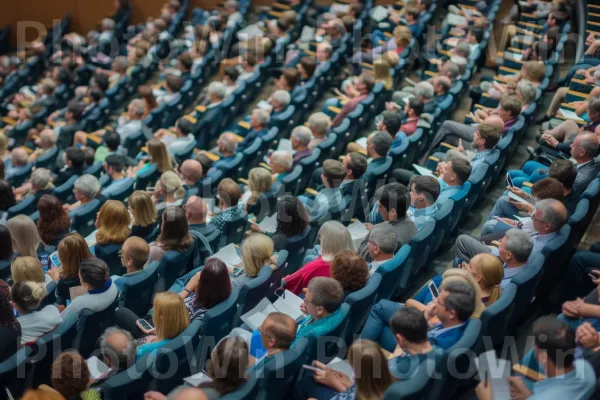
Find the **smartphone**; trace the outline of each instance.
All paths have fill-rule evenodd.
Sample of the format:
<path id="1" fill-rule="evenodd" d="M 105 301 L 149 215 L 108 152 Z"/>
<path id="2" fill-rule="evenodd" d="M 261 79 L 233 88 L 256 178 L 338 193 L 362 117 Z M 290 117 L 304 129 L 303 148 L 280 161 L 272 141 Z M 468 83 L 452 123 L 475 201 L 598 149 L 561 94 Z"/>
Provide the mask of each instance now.
<path id="1" fill-rule="evenodd" d="M 301 366 L 303 367 L 302 368 L 315 372 L 319 371 L 319 369 L 310 365 L 305 364 Z"/>
<path id="2" fill-rule="evenodd" d="M 50 260 L 52 264 L 53 265 L 60 269 L 61 268 L 61 264 L 56 251 L 50 255 Z"/>
<path id="3" fill-rule="evenodd" d="M 428 287 L 434 299 L 438 298 L 439 296 L 439 291 L 436 285 L 432 280 L 428 285 Z"/>
<path id="4" fill-rule="evenodd" d="M 143 319 L 137 319 L 136 324 L 144 334 L 150 334 L 155 332 L 155 328 L 147 321 Z"/>
<path id="5" fill-rule="evenodd" d="M 508 186 L 513 187 L 514 187 L 514 186 L 511 176 L 507 173 L 506 177 L 506 181 L 508 185 Z"/>

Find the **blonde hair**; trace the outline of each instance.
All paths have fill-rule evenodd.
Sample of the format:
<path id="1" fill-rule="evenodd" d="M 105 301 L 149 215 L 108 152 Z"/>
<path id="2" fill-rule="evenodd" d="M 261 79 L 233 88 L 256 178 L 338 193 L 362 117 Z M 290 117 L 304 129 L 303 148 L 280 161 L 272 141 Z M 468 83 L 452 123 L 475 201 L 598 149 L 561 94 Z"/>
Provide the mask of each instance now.
<path id="1" fill-rule="evenodd" d="M 386 90 L 390 90 L 393 85 L 393 80 L 390 69 L 390 65 L 383 60 L 379 59 L 374 62 L 374 76 L 376 81 L 382 81 Z"/>
<path id="2" fill-rule="evenodd" d="M 153 304 L 154 309 L 153 316 L 153 322 L 156 329 L 157 340 L 172 339 L 179 335 L 189 326 L 190 321 L 188 311 L 184 304 L 183 298 L 176 293 L 170 292 L 164 292 L 156 294 Z"/>
<path id="3" fill-rule="evenodd" d="M 128 211 L 124 204 L 119 201 L 113 200 L 107 200 L 100 209 L 97 217 L 96 224 L 98 230 L 96 234 L 96 242 L 101 245 L 112 243 L 123 243 L 130 235 L 131 231 L 129 227 L 130 221 L 130 216 Z"/>
<path id="4" fill-rule="evenodd" d="M 503 265 L 500 259 L 490 254 L 483 253 L 477 255 L 471 259 L 470 264 L 471 270 L 476 269 L 476 273 L 481 277 L 480 285 L 490 290 L 490 295 L 486 305 L 489 306 L 495 302 L 500 298 L 502 292 L 500 284 L 504 276 L 504 270 Z"/>
<path id="5" fill-rule="evenodd" d="M 272 186 L 272 178 L 271 174 L 268 170 L 264 168 L 257 167 L 250 170 L 249 175 L 249 188 L 251 192 L 251 195 L 246 204 L 255 204 L 261 194 L 266 192 L 270 190 Z"/>
<path id="6" fill-rule="evenodd" d="M 465 270 L 457 268 L 450 268 L 444 272 L 443 279 L 441 287 L 447 282 L 454 281 L 465 281 L 470 285 L 473 290 L 475 294 L 475 303 L 476 301 L 475 309 L 472 315 L 473 318 L 479 318 L 485 309 L 485 305 L 483 303 L 481 299 L 482 295 L 480 287 L 471 273 Z"/>
<path id="7" fill-rule="evenodd" d="M 395 40 L 398 44 L 399 41 L 400 46 L 404 48 L 407 47 L 412 39 L 412 33 L 408 27 L 404 25 L 398 25 L 393 31 L 393 36 Z"/>
<path id="8" fill-rule="evenodd" d="M 56 391 L 47 390 L 39 389 L 28 389 L 20 400 L 63 400 L 65 399 L 61 394 Z"/>
<path id="9" fill-rule="evenodd" d="M 533 83 L 537 84 L 541 83 L 545 76 L 545 64 L 540 61 L 529 61 L 524 64 L 526 74 L 529 79 Z"/>
<path id="10" fill-rule="evenodd" d="M 175 172 L 171 171 L 165 171 L 161 176 L 159 180 L 161 188 L 167 193 L 173 193 L 174 197 L 179 200 L 183 198 L 185 194 L 185 190 L 183 186 L 183 182 Z"/>
<path id="11" fill-rule="evenodd" d="M 8 221 L 7 226 L 11 236 L 13 249 L 21 256 L 29 256 L 37 258 L 37 252 L 41 239 L 35 224 L 30 217 L 23 215 L 17 215 Z"/>
<path id="12" fill-rule="evenodd" d="M 22 313 L 30 313 L 36 311 L 39 307 L 42 301 L 46 296 L 46 288 L 44 283 L 29 281 L 18 281 L 13 284 L 10 292 L 12 300 L 21 310 Z"/>
<path id="13" fill-rule="evenodd" d="M 263 234 L 254 234 L 243 241 L 241 248 L 241 256 L 246 274 L 250 277 L 254 277 L 257 276 L 261 268 L 266 265 L 273 254 L 274 245 L 272 239 Z"/>
<path id="14" fill-rule="evenodd" d="M 81 235 L 77 233 L 72 233 L 67 235 L 59 242 L 58 249 L 58 256 L 62 269 L 64 277 L 77 277 L 79 273 L 79 264 L 92 256 L 87 243 Z"/>
<path id="15" fill-rule="evenodd" d="M 350 234 L 347 228 L 339 222 L 335 221 L 326 221 L 321 227 L 319 231 L 319 235 L 321 246 L 321 254 L 324 261 L 331 261 L 335 256 L 335 255 L 344 250 L 356 251 Z"/>
<path id="16" fill-rule="evenodd" d="M 41 263 L 37 257 L 24 256 L 15 258 L 11 264 L 11 275 L 14 283 L 25 281 L 30 281 L 38 283 L 45 283 L 45 275 Z"/>
<path id="17" fill-rule="evenodd" d="M 386 63 L 391 67 L 398 65 L 400 59 L 397 53 L 393 51 L 388 51 L 382 54 L 382 60 Z"/>
<path id="18" fill-rule="evenodd" d="M 134 224 L 142 227 L 146 227 L 155 223 L 157 218 L 157 214 L 155 206 L 150 195 L 146 191 L 140 190 L 136 190 L 128 197 L 128 203 L 133 215 Z"/>
<path id="19" fill-rule="evenodd" d="M 152 162 L 157 165 L 157 169 L 162 173 L 167 171 L 172 170 L 172 163 L 169 155 L 164 144 L 160 140 L 156 139 L 151 139 L 147 144 L 149 157 Z"/>
<path id="20" fill-rule="evenodd" d="M 351 364 L 356 377 L 355 383 L 356 387 L 355 399 L 360 400 L 376 400 L 381 399 L 388 388 L 395 380 L 392 376 L 389 370 L 387 357 L 379 345 L 369 340 L 362 339 L 353 343 L 348 352 L 348 360 Z"/>
<path id="21" fill-rule="evenodd" d="M 4 131 L 0 131 L 0 155 L 4 155 L 6 153 L 8 146 L 8 138 L 4 133 Z"/>

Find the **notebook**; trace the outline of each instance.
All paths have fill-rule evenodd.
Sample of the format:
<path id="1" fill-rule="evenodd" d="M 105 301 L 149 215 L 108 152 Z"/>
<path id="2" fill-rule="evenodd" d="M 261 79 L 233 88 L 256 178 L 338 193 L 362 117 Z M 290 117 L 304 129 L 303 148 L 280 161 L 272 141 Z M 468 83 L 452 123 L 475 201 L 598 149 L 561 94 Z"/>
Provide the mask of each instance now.
<path id="1" fill-rule="evenodd" d="M 529 204 L 528 202 L 519 196 L 509 191 L 508 194 L 509 199 L 511 199 L 521 203 L 528 204 Z"/>
<path id="2" fill-rule="evenodd" d="M 304 301 L 293 293 L 287 290 L 285 290 L 277 299 L 273 304 L 265 298 L 256 306 L 245 314 L 241 316 L 242 321 L 248 325 L 253 331 L 260 327 L 269 314 L 275 312 L 281 312 L 289 316 L 298 322 L 299 322 L 307 316 L 300 311 L 300 306 Z"/>
<path id="3" fill-rule="evenodd" d="M 357 240 L 361 240 L 368 235 L 369 231 L 368 231 L 363 223 L 359 221 L 356 221 L 348 226 L 347 228 L 351 235 L 353 241 Z"/>
<path id="4" fill-rule="evenodd" d="M 420 175 L 424 176 L 428 176 L 435 177 L 435 176 L 432 171 L 419 165 L 415 164 L 412 165 L 412 166 Z"/>
<path id="5" fill-rule="evenodd" d="M 237 36 L 238 40 L 242 41 L 249 40 L 257 36 L 261 36 L 264 35 L 264 31 L 256 24 L 252 24 L 240 30 L 237 34 Z"/>
<path id="6" fill-rule="evenodd" d="M 565 118 L 569 119 L 578 120 L 582 120 L 580 116 L 579 116 L 573 111 L 565 109 L 560 108 L 559 111 Z"/>
<path id="7" fill-rule="evenodd" d="M 86 360 L 86 364 L 87 364 L 90 375 L 92 378 L 97 379 L 104 374 L 110 370 L 110 369 L 105 363 L 95 356 L 91 356 L 90 358 Z"/>
<path id="8" fill-rule="evenodd" d="M 510 376 L 511 370 L 511 365 L 509 361 L 504 359 L 498 359 L 494 350 L 489 351 L 481 354 L 475 361 L 477 367 L 480 380 L 483 381 L 488 377 L 492 386 L 494 400 L 507 400 L 511 399 L 509 384 L 506 378 Z"/>
<path id="9" fill-rule="evenodd" d="M 222 248 L 216 253 L 209 258 L 216 258 L 222 261 L 226 264 L 228 268 L 236 268 L 242 261 L 240 257 L 237 252 L 237 250 L 234 244 L 230 242 L 230 244 Z"/>
<path id="10" fill-rule="evenodd" d="M 274 215 L 266 217 L 257 225 L 265 232 L 267 232 L 272 233 L 276 231 L 277 225 L 277 214 L 272 214 Z"/>

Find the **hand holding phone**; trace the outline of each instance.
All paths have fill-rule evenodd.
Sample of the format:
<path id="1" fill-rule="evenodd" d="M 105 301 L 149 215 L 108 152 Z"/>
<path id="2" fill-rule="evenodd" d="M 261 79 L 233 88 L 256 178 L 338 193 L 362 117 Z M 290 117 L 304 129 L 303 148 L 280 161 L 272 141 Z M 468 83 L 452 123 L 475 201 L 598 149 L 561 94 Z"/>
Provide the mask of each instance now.
<path id="1" fill-rule="evenodd" d="M 144 334 L 148 335 L 149 334 L 155 333 L 156 329 L 147 321 L 143 319 L 137 319 L 136 324 Z"/>
<path id="2" fill-rule="evenodd" d="M 433 281 L 429 281 L 431 282 L 428 285 L 428 287 L 434 299 L 437 299 L 439 296 L 439 291 L 436 285 Z"/>

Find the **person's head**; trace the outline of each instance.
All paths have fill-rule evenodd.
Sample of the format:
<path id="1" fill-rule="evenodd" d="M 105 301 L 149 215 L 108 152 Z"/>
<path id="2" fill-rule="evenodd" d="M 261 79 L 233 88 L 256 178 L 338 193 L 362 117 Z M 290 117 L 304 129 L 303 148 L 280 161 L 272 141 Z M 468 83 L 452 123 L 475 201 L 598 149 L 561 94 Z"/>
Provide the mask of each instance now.
<path id="1" fill-rule="evenodd" d="M 483 39 L 485 31 L 482 27 L 476 26 L 472 26 L 467 30 L 467 35 L 465 39 L 471 44 L 480 43 Z"/>
<path id="2" fill-rule="evenodd" d="M 76 200 L 81 202 L 86 203 L 94 199 L 101 192 L 102 186 L 99 181 L 96 177 L 90 174 L 85 174 L 76 179 L 74 183 L 74 196 Z"/>
<path id="3" fill-rule="evenodd" d="M 315 57 L 306 56 L 301 58 L 299 63 L 297 65 L 297 69 L 299 73 L 302 80 L 306 80 L 310 79 L 313 75 L 317 66 Z"/>
<path id="4" fill-rule="evenodd" d="M 82 261 L 79 266 L 79 276 L 82 287 L 83 286 L 88 290 L 101 289 L 105 287 L 110 278 L 107 264 L 101 259 L 95 257 L 91 257 Z"/>
<path id="5" fill-rule="evenodd" d="M 318 44 L 316 51 L 316 58 L 318 63 L 322 63 L 328 61 L 331 56 L 333 52 L 333 48 L 329 42 L 322 42 Z"/>
<path id="6" fill-rule="evenodd" d="M 369 278 L 369 269 L 366 262 L 356 252 L 349 250 L 343 250 L 336 255 L 331 262 L 331 277 L 339 282 L 344 290 L 351 291 L 359 290 L 365 286 Z"/>
<path id="7" fill-rule="evenodd" d="M 588 104 L 588 116 L 590 121 L 596 121 L 600 120 L 600 98 L 596 97 L 593 97 L 589 99 Z"/>
<path id="8" fill-rule="evenodd" d="M 159 182 L 161 190 L 164 192 L 165 196 L 168 201 L 178 200 L 183 198 L 185 193 L 185 188 L 183 187 L 183 183 L 180 178 L 174 171 L 170 170 L 163 173 L 161 175 Z"/>
<path id="9" fill-rule="evenodd" d="M 449 185 L 452 186 L 461 186 L 468 180 L 471 173 L 471 165 L 469 161 L 465 158 L 455 157 L 447 162 L 445 171 L 441 178 Z"/>
<path id="10" fill-rule="evenodd" d="M 515 95 L 508 95 L 502 97 L 500 101 L 499 115 L 505 123 L 518 117 L 521 112 L 522 106 L 520 99 Z"/>
<path id="11" fill-rule="evenodd" d="M 567 193 L 571 190 L 575 182 L 577 174 L 577 169 L 575 165 L 571 162 L 567 160 L 555 159 L 548 169 L 548 177 L 553 178 L 560 182 L 562 186 Z"/>
<path id="12" fill-rule="evenodd" d="M 121 371 L 125 370 L 134 364 L 136 357 L 136 349 L 133 337 L 129 331 L 115 327 L 108 327 L 99 338 L 99 344 L 103 362 L 111 369 L 117 371 Z"/>
<path id="13" fill-rule="evenodd" d="M 356 87 L 356 88 L 360 94 L 364 95 L 370 93 L 374 86 L 375 86 L 376 80 L 375 82 L 375 77 L 369 73 L 362 73 L 359 77 Z"/>
<path id="14" fill-rule="evenodd" d="M 451 79 L 446 76 L 437 76 L 433 78 L 433 85 L 434 91 L 436 96 L 442 96 L 448 93 L 452 85 Z"/>
<path id="15" fill-rule="evenodd" d="M 139 237 L 134 236 L 128 238 L 123 244 L 120 256 L 122 265 L 126 268 L 128 273 L 136 272 L 142 270 L 148 261 L 149 253 L 149 245 L 145 240 Z"/>
<path id="16" fill-rule="evenodd" d="M 286 150 L 275 150 L 269 157 L 269 165 L 273 174 L 280 174 L 288 172 L 292 168 L 293 162 L 293 157 L 291 152 Z"/>
<path id="17" fill-rule="evenodd" d="M 461 74 L 461 70 L 457 64 L 453 62 L 448 60 L 443 64 L 439 70 L 438 76 L 439 75 L 448 77 L 451 81 L 455 80 Z"/>
<path id="18" fill-rule="evenodd" d="M 311 131 L 313 136 L 317 138 L 323 138 L 326 136 L 332 121 L 330 117 L 326 114 L 321 112 L 311 114 L 309 118 L 307 123 L 308 127 Z"/>
<path id="19" fill-rule="evenodd" d="M 69 168 L 80 169 L 85 166 L 85 154 L 83 150 L 75 147 L 70 147 L 65 150 L 64 155 L 65 159 L 65 163 Z"/>
<path id="20" fill-rule="evenodd" d="M 63 238 L 59 243 L 57 251 L 64 277 L 77 277 L 79 272 L 79 266 L 81 262 L 93 256 L 92 255 L 85 239 L 79 233 L 70 233 Z"/>
<path id="21" fill-rule="evenodd" d="M 128 117 L 132 120 L 138 120 L 142 118 L 145 114 L 146 112 L 146 105 L 143 99 L 134 99 L 129 103 L 128 110 Z"/>
<path id="22" fill-rule="evenodd" d="M 194 307 L 199 308 L 210 309 L 225 300 L 230 296 L 232 291 L 231 282 L 227 267 L 222 261 L 216 258 L 211 258 L 206 261 L 199 279 L 195 294 Z"/>
<path id="23" fill-rule="evenodd" d="M 370 257 L 375 261 L 382 261 L 391 259 L 398 248 L 398 236 L 393 227 L 389 224 L 379 224 L 374 226 L 370 233 L 367 246 Z"/>
<path id="24" fill-rule="evenodd" d="M 42 284 L 45 283 L 45 276 L 40 261 L 36 257 L 27 256 L 23 257 L 16 257 L 11 264 L 11 276 L 14 283 L 25 281 L 29 281 Z"/>
<path id="25" fill-rule="evenodd" d="M 393 78 L 391 74 L 391 70 L 390 65 L 381 59 L 379 59 L 374 61 L 373 65 L 374 67 L 374 77 L 376 81 L 383 82 L 386 87 L 391 87 L 393 82 Z"/>
<path id="26" fill-rule="evenodd" d="M 65 118 L 67 122 L 72 123 L 80 121 L 83 115 L 86 105 L 83 103 L 75 100 L 71 100 L 68 104 L 66 109 Z"/>
<path id="27" fill-rule="evenodd" d="M 337 221 L 328 221 L 323 224 L 319 230 L 319 236 L 321 247 L 321 255 L 324 261 L 331 261 L 340 251 L 347 250 L 355 250 L 350 233 L 346 227 Z"/>
<path id="28" fill-rule="evenodd" d="M 161 173 L 172 169 L 172 165 L 170 157 L 167 151 L 166 147 L 163 142 L 157 139 L 151 139 L 147 144 L 149 157 L 152 163 L 156 164 L 158 169 Z"/>
<path id="29" fill-rule="evenodd" d="M 64 397 L 60 393 L 56 392 L 52 392 L 47 390 L 41 389 L 28 389 L 25 393 L 21 399 L 24 400 L 64 400 Z"/>
<path id="30" fill-rule="evenodd" d="M 118 133 L 116 132 L 107 132 L 104 136 L 104 142 L 106 146 L 110 152 L 115 152 L 118 150 L 121 143 L 121 139 Z"/>
<path id="31" fill-rule="evenodd" d="M 0 180 L 0 210 L 6 211 L 17 203 L 15 197 L 14 192 L 10 184 L 5 180 Z"/>
<path id="32" fill-rule="evenodd" d="M 250 125 L 255 131 L 259 131 L 263 130 L 267 127 L 270 120 L 270 116 L 268 112 L 264 110 L 260 109 L 253 109 L 250 119 Z"/>
<path id="33" fill-rule="evenodd" d="M 275 86 L 277 89 L 288 93 L 292 91 L 297 82 L 300 77 L 300 72 L 295 68 L 284 68 L 280 76 L 280 78 L 275 81 Z M 274 107 L 277 109 L 280 107 Z"/>
<path id="34" fill-rule="evenodd" d="M 459 40 L 456 45 L 454 51 L 457 56 L 460 56 L 466 58 L 470 57 L 471 49 L 468 42 L 469 41 L 464 40 Z"/>
<path id="35" fill-rule="evenodd" d="M 434 96 L 434 88 L 430 82 L 426 81 L 421 81 L 415 85 L 414 92 L 414 96 L 419 99 L 425 103 L 432 99 Z"/>
<path id="36" fill-rule="evenodd" d="M 359 179 L 366 171 L 368 162 L 365 156 L 357 152 L 352 152 L 345 155 L 343 161 L 343 165 L 346 172 L 345 179 L 350 180 Z"/>
<path id="37" fill-rule="evenodd" d="M 428 343 L 428 324 L 423 312 L 413 307 L 401 307 L 392 317 L 390 321 L 390 327 L 398 345 L 404 349 L 409 349 L 415 345 L 422 345 Z"/>
<path id="38" fill-rule="evenodd" d="M 181 118 L 177 120 L 176 125 L 176 133 L 178 137 L 186 137 L 193 132 L 194 126 L 195 125 L 186 118 Z"/>
<path id="39" fill-rule="evenodd" d="M 346 171 L 342 163 L 336 160 L 327 159 L 323 163 L 323 169 L 322 173 L 321 178 L 324 184 L 328 188 L 335 188 L 339 187 L 346 175 Z"/>
<path id="40" fill-rule="evenodd" d="M 393 140 L 392 136 L 387 132 L 376 131 L 369 136 L 367 142 L 367 151 L 368 155 L 372 158 L 381 158 L 386 156 L 390 149 L 392 144 Z"/>
<path id="41" fill-rule="evenodd" d="M 242 242 L 241 249 L 241 256 L 246 274 L 251 277 L 256 277 L 262 267 L 268 264 L 270 259 L 273 254 L 274 245 L 271 238 L 263 234 L 255 234 L 250 236 Z"/>
<path id="42" fill-rule="evenodd" d="M 554 375 L 557 370 L 571 369 L 575 360 L 576 339 L 574 330 L 565 322 L 557 318 L 549 316 L 541 317 L 535 322 L 533 327 L 534 343 L 533 350 L 540 365 L 547 373 L 549 377 Z"/>
<path id="43" fill-rule="evenodd" d="M 418 118 L 423 113 L 424 109 L 424 105 L 423 101 L 416 97 L 412 97 L 406 104 L 405 109 L 405 114 L 407 118 Z"/>
<path id="44" fill-rule="evenodd" d="M 239 186 L 233 180 L 229 178 L 224 178 L 219 184 L 217 188 L 218 197 L 220 202 L 220 208 L 223 210 L 232 207 L 237 206 L 240 198 L 241 198 L 241 192 Z"/>
<path id="45" fill-rule="evenodd" d="M 377 130 L 380 131 L 386 132 L 393 136 L 399 131 L 402 124 L 402 120 L 400 116 L 397 112 L 389 111 L 385 111 L 381 114 L 381 118 L 382 117 L 377 125 Z"/>
<path id="46" fill-rule="evenodd" d="M 467 268 L 473 276 L 483 292 L 490 294 L 486 303 L 487 307 L 499 299 L 501 292 L 500 284 L 504 275 L 504 270 L 503 265 L 500 259 L 490 254 L 478 254 L 470 260 Z"/>
<path id="47" fill-rule="evenodd" d="M 465 322 L 471 317 L 475 309 L 476 299 L 475 293 L 473 289 L 467 282 L 455 280 L 442 283 L 440 294 L 436 301 L 437 303 L 435 314 L 438 318 L 444 327 L 454 326 Z"/>
<path id="48" fill-rule="evenodd" d="M 580 164 L 592 160 L 595 156 L 598 150 L 599 144 L 599 140 L 597 136 L 593 133 L 589 132 L 582 132 L 576 136 L 570 147 L 572 157 L 576 160 L 578 164 Z"/>
<path id="49" fill-rule="evenodd" d="M 225 156 L 230 156 L 234 154 L 237 148 L 237 141 L 234 135 L 227 132 L 220 135 L 217 144 L 220 152 Z"/>
<path id="50" fill-rule="evenodd" d="M 560 201 L 564 201 L 564 191 L 563 187 L 557 179 L 551 178 L 545 178 L 538 181 L 532 186 L 531 190 L 531 194 L 533 198 L 537 201 L 545 199 L 555 199 Z"/>
<path id="51" fill-rule="evenodd" d="M 412 39 L 412 34 L 410 30 L 407 26 L 403 25 L 397 25 L 393 32 L 393 38 L 396 43 L 397 47 L 403 49 L 407 47 Z"/>
<path id="52" fill-rule="evenodd" d="M 379 212 L 385 221 L 395 221 L 405 216 L 408 209 L 410 198 L 410 190 L 400 183 L 392 182 L 381 187 L 376 191 L 375 196 L 377 203 Z"/>
<path id="53" fill-rule="evenodd" d="M 165 80 L 167 92 L 172 93 L 178 92 L 181 88 L 183 84 L 182 78 L 179 76 L 172 74 L 167 74 Z"/>
<path id="54" fill-rule="evenodd" d="M 125 168 L 125 160 L 123 156 L 115 154 L 112 154 L 107 156 L 105 160 L 104 165 L 105 170 L 109 176 L 113 179 L 118 179 L 117 177 L 121 176 Z"/>
<path id="55" fill-rule="evenodd" d="M 344 295 L 342 286 L 338 281 L 332 278 L 320 277 L 316 277 L 311 279 L 308 285 L 304 302 L 305 303 L 308 314 L 312 316 L 314 320 L 319 320 L 337 311 L 340 307 L 344 300 Z"/>
<path id="56" fill-rule="evenodd" d="M 39 141 L 39 147 L 46 149 L 52 148 L 56 143 L 57 137 L 56 138 L 56 133 L 51 129 L 44 129 L 40 132 Z"/>
<path id="57" fill-rule="evenodd" d="M 217 103 L 221 101 L 225 98 L 226 92 L 226 86 L 221 82 L 217 81 L 213 81 L 208 87 L 207 92 L 208 90 L 208 95 L 211 100 L 212 103 Z"/>
<path id="58" fill-rule="evenodd" d="M 85 360 L 80 354 L 75 351 L 65 351 L 58 356 L 52 364 L 51 380 L 52 388 L 66 398 L 73 398 L 78 397 L 83 392 L 88 389 L 90 380 L 90 374 Z"/>
<path id="59" fill-rule="evenodd" d="M 249 362 L 249 347 L 247 342 L 242 338 L 238 336 L 231 336 L 225 338 L 219 342 L 212 352 L 210 358 L 207 362 L 206 369 L 208 376 L 212 378 L 212 381 L 217 392 L 222 396 L 228 393 L 233 392 L 240 387 L 247 381 L 246 372 Z"/>
<path id="60" fill-rule="evenodd" d="M 27 165 L 28 161 L 28 155 L 26 151 L 22 148 L 20 147 L 16 147 L 18 148 L 13 149 L 11 153 L 11 161 L 13 166 L 23 166 Z"/>
<path id="61" fill-rule="evenodd" d="M 544 79 L 545 75 L 545 64 L 540 61 L 529 61 L 523 64 L 523 72 L 526 78 L 530 80 L 531 82 L 539 84 Z"/>
<path id="62" fill-rule="evenodd" d="M 501 134 L 501 130 L 491 125 L 483 123 L 478 126 L 473 137 L 473 147 L 480 151 L 489 150 L 495 147 L 500 139 Z"/>
<path id="63" fill-rule="evenodd" d="M 295 151 L 301 151 L 307 149 L 309 144 L 313 137 L 311 131 L 308 127 L 304 126 L 296 126 L 292 131 L 290 136 L 292 147 Z"/>
<path id="64" fill-rule="evenodd" d="M 420 13 L 418 8 L 414 6 L 407 6 L 406 9 L 405 13 L 405 17 L 407 24 L 412 25 L 417 23 L 418 19 Z"/>
<path id="65" fill-rule="evenodd" d="M 11 258 L 13 253 L 12 242 L 10 231 L 8 229 L 5 225 L 0 225 L 0 260 L 7 260 Z"/>
<path id="66" fill-rule="evenodd" d="M 271 190 L 272 184 L 272 178 L 271 174 L 266 168 L 257 167 L 250 170 L 248 177 L 248 185 L 251 192 L 251 195 L 246 204 L 256 204 L 257 201 L 260 195 Z"/>
<path id="67" fill-rule="evenodd" d="M 432 206 L 436 202 L 440 192 L 440 186 L 439 182 L 436 178 L 429 176 L 424 176 L 416 175 L 411 178 L 410 185 L 410 198 L 411 204 L 415 209 L 420 209 Z"/>
<path id="68" fill-rule="evenodd" d="M 129 236 L 132 230 L 129 228 L 130 220 L 130 215 L 126 207 L 122 202 L 114 200 L 107 200 L 100 209 L 97 216 L 96 223 L 97 232 L 96 233 L 96 240 L 98 244 L 103 244 L 115 243 L 122 244 Z"/>
<path id="69" fill-rule="evenodd" d="M 8 220 L 7 226 L 11 236 L 13 248 L 15 252 L 19 253 L 20 256 L 26 256 L 37 257 L 37 250 L 41 241 L 37 228 L 35 224 L 30 217 L 20 214 Z"/>
<path id="70" fill-rule="evenodd" d="M 67 231 L 70 225 L 70 219 L 68 214 L 65 210 L 61 201 L 53 195 L 45 194 L 38 200 L 37 207 L 39 214 L 39 218 L 37 222 L 38 231 L 42 240 L 47 244 L 53 244 L 57 237 Z"/>
<path id="71" fill-rule="evenodd" d="M 176 293 L 168 292 L 157 293 L 154 299 L 153 306 L 154 310 L 152 318 L 156 331 L 157 340 L 173 339 L 184 331 L 190 323 L 189 314 L 183 300 L 183 298 Z"/>
<path id="72" fill-rule="evenodd" d="M 362 339 L 354 342 L 348 351 L 348 359 L 355 373 L 356 399 L 381 399 L 389 386 L 393 384 L 395 380 L 392 376 L 389 370 L 388 361 L 387 357 L 381 347 L 376 343 L 369 340 Z"/>
<path id="73" fill-rule="evenodd" d="M 238 70 L 238 69 L 233 66 L 226 66 L 224 70 L 224 80 L 228 86 L 230 86 L 235 85 L 238 78 L 240 74 Z M 210 86 L 209 84 L 209 88 L 210 90 Z"/>
<path id="74" fill-rule="evenodd" d="M 534 229 L 541 235 L 559 231 L 567 221 L 567 211 L 564 205 L 561 201 L 553 199 L 545 199 L 536 202 L 534 211 L 531 218 L 532 218 Z"/>
<path id="75" fill-rule="evenodd" d="M 161 248 L 166 251 L 169 250 L 186 251 L 193 242 L 193 238 L 189 232 L 189 226 L 185 211 L 182 207 L 171 206 L 164 211 L 162 217 L 161 231 L 157 240 Z"/>
<path id="76" fill-rule="evenodd" d="M 500 244 L 499 248 L 499 259 L 510 267 L 521 266 L 526 263 L 531 253 L 533 246 L 532 240 L 530 235 L 520 229 L 512 228 L 507 231 Z"/>
<path id="77" fill-rule="evenodd" d="M 131 212 L 133 220 L 132 223 L 137 226 L 146 227 L 155 223 L 157 216 L 156 209 L 151 197 L 146 191 L 137 190 L 130 195 L 128 199 L 129 209 Z"/>
<path id="78" fill-rule="evenodd" d="M 177 58 L 177 63 L 178 69 L 184 73 L 186 73 L 190 71 L 193 65 L 194 60 L 193 59 L 191 52 L 187 51 L 188 52 L 181 53 Z"/>
<path id="79" fill-rule="evenodd" d="M 277 204 L 277 233 L 282 233 L 288 238 L 298 234 L 302 234 L 306 230 L 309 221 L 309 217 L 303 203 L 294 196 L 287 195 L 280 198 Z"/>
<path id="80" fill-rule="evenodd" d="M 190 224 L 201 224 L 206 223 L 206 217 L 208 213 L 208 208 L 206 202 L 201 197 L 195 196 L 190 196 L 184 207 L 187 219 Z"/>
<path id="81" fill-rule="evenodd" d="M 193 159 L 189 159 L 184 161 L 181 165 L 180 169 L 180 173 L 183 180 L 183 184 L 188 185 L 194 185 L 201 179 L 203 175 L 203 171 L 202 166 L 197 160 Z"/>
<path id="82" fill-rule="evenodd" d="M 296 338 L 297 325 L 295 320 L 286 314 L 279 312 L 274 312 L 269 314 L 258 329 L 260 331 L 263 347 L 268 351 L 281 351 L 288 350 L 293 342 Z"/>

